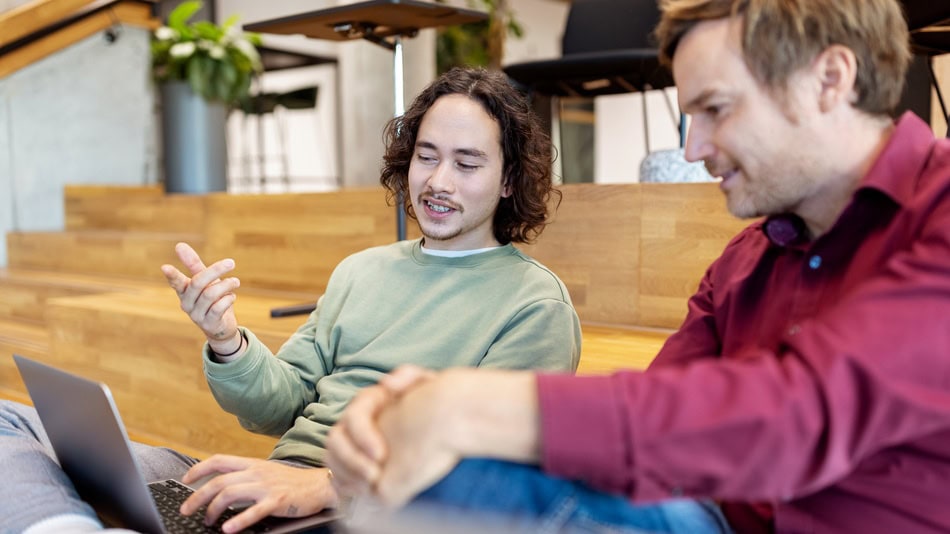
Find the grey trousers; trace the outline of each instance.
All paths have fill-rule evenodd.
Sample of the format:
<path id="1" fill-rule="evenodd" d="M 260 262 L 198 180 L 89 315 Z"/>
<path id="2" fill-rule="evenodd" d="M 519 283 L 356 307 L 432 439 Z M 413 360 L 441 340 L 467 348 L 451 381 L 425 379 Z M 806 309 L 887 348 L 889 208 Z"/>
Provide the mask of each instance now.
<path id="1" fill-rule="evenodd" d="M 0 400 L 0 533 L 17 533 L 42 520 L 62 514 L 77 514 L 97 518 L 91 507 L 80 499 L 73 486 L 56 461 L 47 437 L 33 408 L 15 402 Z M 198 460 L 169 449 L 133 443 L 133 452 L 146 480 L 150 482 L 170 478 L 180 479 Z"/>

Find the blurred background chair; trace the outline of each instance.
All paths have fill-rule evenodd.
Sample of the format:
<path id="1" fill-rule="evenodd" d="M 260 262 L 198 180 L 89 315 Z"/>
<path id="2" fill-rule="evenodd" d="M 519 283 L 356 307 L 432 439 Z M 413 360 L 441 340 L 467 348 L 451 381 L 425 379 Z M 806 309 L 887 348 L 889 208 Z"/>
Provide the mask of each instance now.
<path id="1" fill-rule="evenodd" d="M 512 64 L 504 67 L 505 73 L 518 85 L 539 102 L 535 110 L 550 121 L 553 140 L 562 154 L 560 120 L 565 112 L 571 113 L 570 109 L 563 108 L 561 100 L 575 97 L 592 98 L 597 96 L 660 90 L 674 85 L 671 73 L 659 63 L 658 54 L 652 35 L 653 30 L 659 19 L 659 12 L 655 0 L 575 0 L 569 9 L 562 40 L 562 57 L 554 59 Z M 681 147 L 685 138 L 685 119 L 674 107 L 666 91 L 661 91 L 674 126 L 679 130 Z M 645 153 L 651 153 L 646 98 L 642 98 Z"/>
<path id="2" fill-rule="evenodd" d="M 264 191 L 269 173 L 267 163 L 268 157 L 277 157 L 280 167 L 279 179 L 285 188 L 289 189 L 290 183 L 288 157 L 286 145 L 287 132 L 282 110 L 293 110 L 312 109 L 316 107 L 319 87 L 309 86 L 282 93 L 270 92 L 261 92 L 250 95 L 240 103 L 239 109 L 244 114 L 242 119 L 245 131 L 248 131 L 249 119 L 253 118 L 256 125 L 256 136 L 257 144 L 256 153 L 252 156 L 246 145 L 249 135 L 243 136 L 245 142 L 243 167 L 245 179 L 250 181 L 254 175 L 251 169 L 253 160 L 257 162 L 257 174 L 261 191 Z M 264 119 L 269 116 L 273 119 L 277 142 L 276 151 L 272 154 L 268 153 L 264 128 Z"/>

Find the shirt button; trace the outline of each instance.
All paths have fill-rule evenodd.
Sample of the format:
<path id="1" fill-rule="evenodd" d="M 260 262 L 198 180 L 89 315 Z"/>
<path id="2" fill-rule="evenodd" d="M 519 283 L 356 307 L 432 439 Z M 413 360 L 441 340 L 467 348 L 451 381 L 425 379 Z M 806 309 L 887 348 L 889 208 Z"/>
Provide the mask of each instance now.
<path id="1" fill-rule="evenodd" d="M 809 260 L 808 264 L 811 269 L 816 271 L 820 267 L 822 262 L 822 258 L 818 255 L 813 255 Z"/>
<path id="2" fill-rule="evenodd" d="M 789 327 L 787 332 L 789 336 L 793 336 L 799 333 L 801 329 L 800 330 L 800 325 L 796 324 Z"/>

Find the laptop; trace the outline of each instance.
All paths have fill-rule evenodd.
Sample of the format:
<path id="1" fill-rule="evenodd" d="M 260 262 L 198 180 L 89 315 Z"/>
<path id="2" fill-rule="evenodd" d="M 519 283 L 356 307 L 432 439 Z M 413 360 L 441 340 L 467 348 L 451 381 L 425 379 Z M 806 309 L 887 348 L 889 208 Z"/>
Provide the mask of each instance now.
<path id="1" fill-rule="evenodd" d="M 92 381 L 19 355 L 13 355 L 14 359 L 62 469 L 68 475 L 82 499 L 93 507 L 107 525 L 126 528 L 149 534 L 158 534 L 172 530 L 163 519 L 150 488 L 139 469 L 128 438 L 109 388 L 103 383 Z M 328 510 L 305 518 L 267 518 L 254 528 L 252 532 L 284 533 L 289 532 L 332 532 L 332 523 L 343 515 L 339 511 Z M 179 482 L 170 480 L 150 484 L 160 487 L 174 486 L 188 492 L 193 491 Z M 207 532 L 201 523 L 201 518 L 197 518 L 194 532 Z M 176 506 L 170 512 L 181 518 Z"/>

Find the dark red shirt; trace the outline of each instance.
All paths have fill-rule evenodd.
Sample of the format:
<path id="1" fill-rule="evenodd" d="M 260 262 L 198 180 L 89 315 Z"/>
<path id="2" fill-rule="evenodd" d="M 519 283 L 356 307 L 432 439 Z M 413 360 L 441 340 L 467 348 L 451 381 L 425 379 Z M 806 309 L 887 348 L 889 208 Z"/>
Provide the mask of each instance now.
<path id="1" fill-rule="evenodd" d="M 778 216 L 753 224 L 733 239 L 702 280 L 681 329 L 671 337 L 647 372 L 622 372 L 606 377 L 539 376 L 538 385 L 542 421 L 543 467 L 552 474 L 585 481 L 601 490 L 625 494 L 636 501 L 651 501 L 679 495 L 772 504 L 776 529 L 781 532 L 950 532 L 950 140 L 935 140 L 929 127 L 910 113 L 900 119 L 889 141 L 832 229 L 813 242 L 797 233 L 795 216 Z"/>

